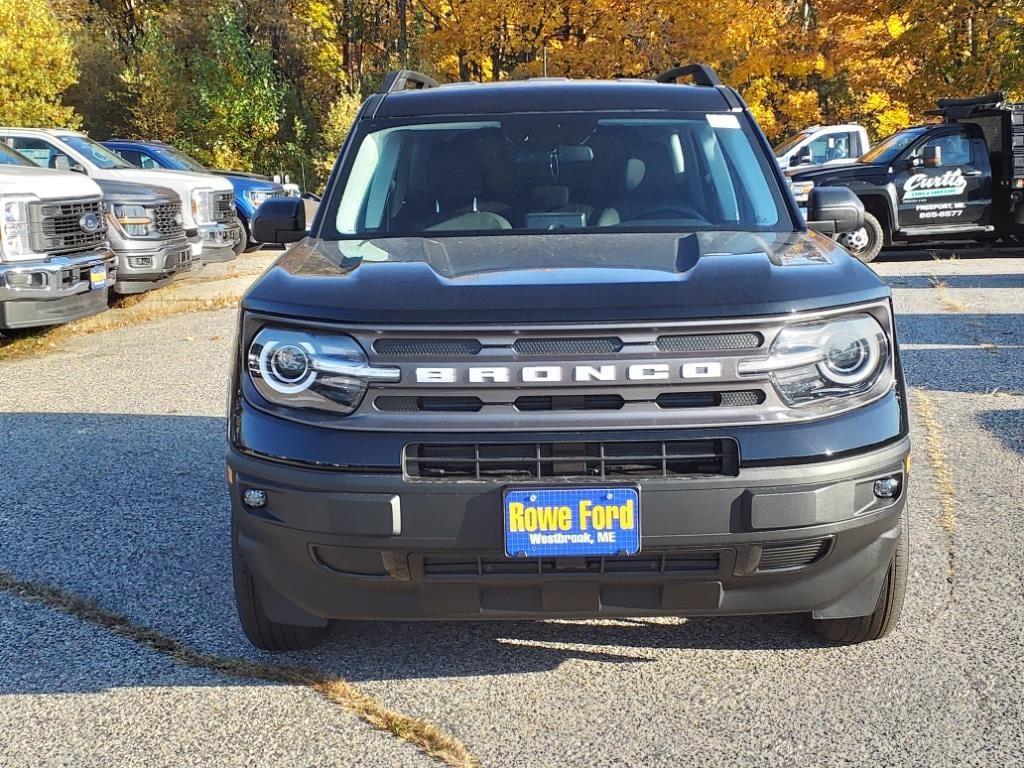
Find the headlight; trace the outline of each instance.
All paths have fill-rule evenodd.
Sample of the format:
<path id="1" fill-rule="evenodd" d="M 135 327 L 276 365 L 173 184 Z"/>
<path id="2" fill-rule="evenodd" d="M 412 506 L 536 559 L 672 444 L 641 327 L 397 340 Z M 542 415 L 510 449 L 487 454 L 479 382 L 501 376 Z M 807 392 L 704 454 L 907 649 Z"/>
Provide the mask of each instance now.
<path id="1" fill-rule="evenodd" d="M 840 399 L 863 394 L 873 389 L 884 377 L 887 385 L 892 385 L 893 373 L 889 341 L 885 331 L 873 316 L 866 314 L 855 314 L 826 321 L 788 326 L 781 331 L 772 345 L 767 359 L 746 360 L 739 363 L 738 370 L 741 375 L 768 374 L 783 401 L 792 408 L 829 398 Z"/>
<path id="2" fill-rule="evenodd" d="M 796 182 L 791 182 L 790 185 L 792 191 L 795 198 L 798 203 L 807 203 L 809 196 L 815 185 L 813 181 L 800 181 Z"/>
<path id="3" fill-rule="evenodd" d="M 30 235 L 31 232 L 28 213 L 28 204 L 37 199 L 33 197 L 9 197 L 0 199 L 0 260 L 15 261 L 31 259 L 36 257 L 32 250 Z"/>
<path id="4" fill-rule="evenodd" d="M 315 409 L 345 415 L 354 411 L 361 403 L 371 381 L 396 382 L 400 380 L 400 368 L 371 368 L 363 350 L 355 340 L 348 336 L 267 326 L 261 329 L 250 344 L 248 355 L 248 370 L 252 383 L 262 397 L 273 404 L 295 408 Z"/>
<path id="5" fill-rule="evenodd" d="M 111 218 L 114 224 L 126 235 L 130 237 L 147 237 L 150 233 L 150 229 L 154 222 L 149 212 L 143 205 L 113 204 L 110 208 Z"/>
<path id="6" fill-rule="evenodd" d="M 194 218 L 197 223 L 212 223 L 214 219 L 212 207 L 212 189 L 206 188 L 200 188 L 192 190 L 191 197 L 192 213 Z"/>
<path id="7" fill-rule="evenodd" d="M 245 191 L 245 195 L 253 205 L 257 207 L 267 200 L 275 196 L 275 193 L 265 190 L 255 190 L 251 189 Z"/>

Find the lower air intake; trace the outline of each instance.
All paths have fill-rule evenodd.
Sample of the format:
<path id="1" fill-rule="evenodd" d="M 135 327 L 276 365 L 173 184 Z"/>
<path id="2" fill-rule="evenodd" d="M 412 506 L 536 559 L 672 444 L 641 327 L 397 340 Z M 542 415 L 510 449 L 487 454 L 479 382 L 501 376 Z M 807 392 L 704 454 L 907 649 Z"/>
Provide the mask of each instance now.
<path id="1" fill-rule="evenodd" d="M 412 478 L 488 479 L 540 479 L 558 477 L 614 478 L 673 477 L 737 475 L 739 467 L 738 445 L 732 438 L 677 441 L 643 441 L 411 444 L 405 450 L 405 473 Z"/>
<path id="2" fill-rule="evenodd" d="M 790 569 L 808 566 L 824 557 L 828 552 L 831 542 L 827 537 L 813 540 L 780 544 L 768 544 L 764 545 L 758 568 L 758 572 Z"/>

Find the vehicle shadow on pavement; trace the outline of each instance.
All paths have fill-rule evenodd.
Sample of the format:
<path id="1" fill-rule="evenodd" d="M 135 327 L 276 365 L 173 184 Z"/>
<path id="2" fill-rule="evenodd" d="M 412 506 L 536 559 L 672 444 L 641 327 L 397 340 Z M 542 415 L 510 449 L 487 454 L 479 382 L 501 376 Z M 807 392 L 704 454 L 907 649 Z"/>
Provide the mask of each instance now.
<path id="1" fill-rule="evenodd" d="M 214 417 L 68 413 L 1 413 L 0 418 L 0 497 L 6 501 L 0 508 L 0 568 L 21 579 L 57 586 L 207 653 L 313 666 L 355 681 L 531 672 L 552 669 L 570 659 L 632 664 L 645 662 L 648 648 L 689 648 L 743 650 L 815 647 L 818 643 L 794 616 L 673 620 L 621 620 L 597 622 L 352 622 L 339 624 L 324 647 L 310 652 L 272 656 L 256 652 L 244 638 L 236 618 L 231 587 L 229 553 L 229 505 L 224 476 L 224 420 Z M 0 675 L 0 694 L 39 687 L 38 667 L 35 673 Z M 76 691 L 80 685 L 56 673 L 50 679 L 59 690 L 63 679 Z M 38 632 L 35 642 L 46 642 L 46 632 Z"/>
<path id="2" fill-rule="evenodd" d="M 1012 314 L 995 315 L 945 313 L 941 314 L 897 314 L 896 322 L 904 370 L 909 386 L 931 390 L 967 393 L 1019 392 L 1024 390 L 1024 315 Z"/>
<path id="3" fill-rule="evenodd" d="M 978 415 L 978 419 L 981 426 L 1000 440 L 1005 447 L 1024 456 L 1024 409 L 1010 409 L 983 412 Z M 1018 401 L 1024 403 L 1024 394 L 1022 394 Z"/>

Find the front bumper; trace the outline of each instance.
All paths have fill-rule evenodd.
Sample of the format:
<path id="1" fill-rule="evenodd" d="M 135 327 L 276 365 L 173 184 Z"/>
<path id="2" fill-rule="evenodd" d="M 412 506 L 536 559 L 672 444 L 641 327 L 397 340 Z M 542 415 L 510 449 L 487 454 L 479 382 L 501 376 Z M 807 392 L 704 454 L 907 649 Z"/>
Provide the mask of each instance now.
<path id="1" fill-rule="evenodd" d="M 205 263 L 218 263 L 230 261 L 237 257 L 237 248 L 241 240 L 242 231 L 240 221 L 235 217 L 231 221 L 214 224 L 207 224 L 199 225 L 198 230 L 200 241 L 198 252 L 194 249 L 194 255 L 199 257 Z"/>
<path id="2" fill-rule="evenodd" d="M 114 252 L 104 247 L 71 256 L 55 256 L 42 261 L 0 263 L 0 328 L 15 329 L 63 324 L 104 311 L 107 307 L 108 288 L 117 281 L 117 261 Z M 106 270 L 106 280 L 102 286 L 94 285 L 90 278 L 91 269 L 103 265 Z"/>
<path id="3" fill-rule="evenodd" d="M 273 621 L 314 626 L 333 618 L 531 618 L 657 615 L 709 615 L 811 612 L 820 619 L 871 614 L 897 541 L 908 487 L 905 466 L 910 442 L 905 438 L 851 457 L 805 464 L 740 469 L 739 476 L 641 480 L 642 548 L 636 558 L 577 558 L 566 560 L 510 560 L 503 556 L 502 491 L 509 482 L 409 480 L 397 474 L 361 474 L 300 468 L 230 450 L 227 458 L 235 534 L 243 557 L 256 578 L 262 606 Z M 879 500 L 871 492 L 875 479 L 898 476 L 901 490 L 897 499 Z M 244 506 L 241 495 L 247 487 L 267 490 L 268 504 L 258 511 Z M 582 485 L 595 481 L 560 479 L 543 484 Z"/>
<path id="4" fill-rule="evenodd" d="M 188 239 L 183 236 L 169 241 L 156 241 L 136 239 L 123 239 L 112 242 L 118 257 L 117 281 L 114 285 L 114 291 L 121 294 L 132 294 L 145 292 L 165 285 L 172 281 L 176 275 L 190 271 L 193 264 L 192 248 Z"/>

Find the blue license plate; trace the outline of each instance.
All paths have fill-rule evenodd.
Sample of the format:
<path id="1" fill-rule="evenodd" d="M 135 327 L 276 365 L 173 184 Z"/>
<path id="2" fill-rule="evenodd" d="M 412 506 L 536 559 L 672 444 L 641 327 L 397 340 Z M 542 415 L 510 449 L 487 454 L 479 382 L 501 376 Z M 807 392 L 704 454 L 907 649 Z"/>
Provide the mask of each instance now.
<path id="1" fill-rule="evenodd" d="M 606 555 L 634 555 L 640 551 L 640 515 L 639 490 L 634 487 L 594 487 L 596 488 L 509 489 L 504 492 L 504 523 L 505 549 L 507 557 L 568 557 Z"/>

